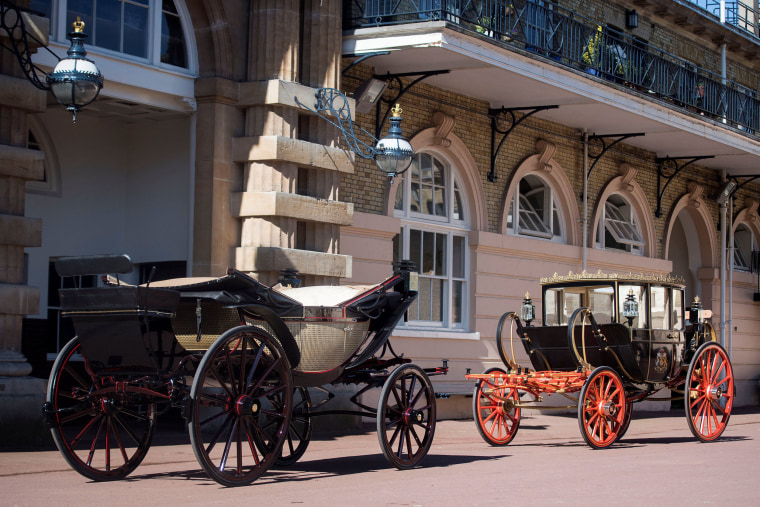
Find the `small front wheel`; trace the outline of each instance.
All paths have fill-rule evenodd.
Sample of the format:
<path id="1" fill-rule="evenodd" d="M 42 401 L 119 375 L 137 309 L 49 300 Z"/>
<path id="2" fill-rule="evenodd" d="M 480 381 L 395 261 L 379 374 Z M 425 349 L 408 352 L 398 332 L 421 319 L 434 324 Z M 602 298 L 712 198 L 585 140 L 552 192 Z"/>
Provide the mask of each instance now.
<path id="1" fill-rule="evenodd" d="M 587 379 L 581 390 L 578 403 L 578 420 L 582 436 L 588 445 L 593 448 L 606 448 L 618 439 L 624 427 L 627 408 L 626 403 L 625 391 L 620 376 L 611 368 L 604 366 L 595 369 Z"/>
<path id="2" fill-rule="evenodd" d="M 473 397 L 473 416 L 479 433 L 486 442 L 494 446 L 504 446 L 511 442 L 519 429 L 521 410 L 517 405 L 519 401 L 519 395 L 517 389 L 507 387 L 503 376 L 505 372 L 497 367 L 487 370 L 484 374 L 495 374 L 492 378 L 479 380 L 474 388 Z"/>
<path id="3" fill-rule="evenodd" d="M 393 371 L 384 383 L 378 404 L 377 417 L 377 430 L 379 442 L 386 459 L 398 469 L 409 469 L 420 464 L 429 451 L 434 435 L 436 420 L 435 394 L 432 384 L 424 370 L 413 364 L 404 364 Z"/>
<path id="4" fill-rule="evenodd" d="M 717 343 L 710 341 L 700 346 L 690 364 L 687 373 L 685 389 L 685 411 L 690 430 L 696 438 L 704 442 L 716 440 L 726 428 L 731 413 L 734 394 L 734 378 L 730 360 L 724 348 Z"/>

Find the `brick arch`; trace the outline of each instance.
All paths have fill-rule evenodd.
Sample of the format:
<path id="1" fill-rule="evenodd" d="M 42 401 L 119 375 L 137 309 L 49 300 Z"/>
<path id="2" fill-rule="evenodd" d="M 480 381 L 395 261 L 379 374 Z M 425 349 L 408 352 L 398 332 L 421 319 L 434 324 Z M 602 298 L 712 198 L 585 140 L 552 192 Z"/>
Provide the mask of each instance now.
<path id="1" fill-rule="evenodd" d="M 699 187 L 690 185 L 691 192 L 679 198 L 674 205 L 667 223 L 664 236 L 663 258 L 668 260 L 669 256 L 671 235 L 676 221 L 681 211 L 686 211 L 691 218 L 698 232 L 702 266 L 717 266 L 718 243 L 713 220 L 702 197 Z"/>
<path id="2" fill-rule="evenodd" d="M 656 257 L 656 234 L 653 215 L 645 193 L 635 179 L 637 169 L 626 163 L 620 165 L 620 175 L 610 180 L 603 188 L 597 199 L 591 219 L 591 234 L 589 238 L 590 244 L 595 245 L 599 223 L 603 207 L 609 197 L 615 194 L 623 196 L 633 208 L 639 221 L 642 237 L 645 241 L 643 256 L 648 257 Z"/>
<path id="3" fill-rule="evenodd" d="M 553 155 L 556 150 L 556 145 L 540 138 L 536 143 L 537 153 L 526 158 L 510 177 L 499 223 L 499 231 L 503 234 L 506 228 L 509 209 L 520 181 L 527 175 L 535 174 L 548 183 L 551 187 L 564 221 L 563 228 L 565 232 L 566 244 L 571 245 L 580 245 L 581 233 L 579 229 L 580 216 L 572 185 L 564 170 L 557 161 L 553 159 Z"/>
<path id="4" fill-rule="evenodd" d="M 415 152 L 422 150 L 442 156 L 446 160 L 455 168 L 462 184 L 462 190 L 466 197 L 469 216 L 469 225 L 472 230 L 487 230 L 488 225 L 487 210 L 484 191 L 478 169 L 477 164 L 466 146 L 455 134 L 448 133 L 445 139 L 450 142 L 441 142 L 438 128 L 434 127 L 423 130 L 409 140 Z M 384 215 L 393 216 L 396 192 L 401 178 L 395 178 L 391 185 L 386 185 L 387 191 L 384 202 Z"/>

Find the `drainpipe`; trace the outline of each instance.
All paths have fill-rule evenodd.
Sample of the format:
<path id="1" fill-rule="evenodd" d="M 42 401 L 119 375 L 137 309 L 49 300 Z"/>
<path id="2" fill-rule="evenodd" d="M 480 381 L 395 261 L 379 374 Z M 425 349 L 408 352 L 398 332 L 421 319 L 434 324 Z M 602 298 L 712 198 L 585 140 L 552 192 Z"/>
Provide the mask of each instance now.
<path id="1" fill-rule="evenodd" d="M 733 279 L 734 257 L 735 244 L 734 240 L 733 217 L 733 199 L 732 196 L 729 200 L 728 215 L 729 219 L 728 230 L 728 285 L 728 318 L 727 322 L 728 330 L 728 351 L 729 359 L 731 359 L 732 339 L 732 335 L 733 327 L 732 322 L 733 318 Z"/>
<path id="2" fill-rule="evenodd" d="M 587 268 L 587 237 L 588 221 L 587 217 L 588 197 L 588 135 L 586 129 L 583 129 L 583 144 L 584 148 L 583 163 L 584 167 L 583 172 L 584 175 L 583 184 L 583 255 L 582 265 L 584 272 Z"/>
<path id="3" fill-rule="evenodd" d="M 720 325 L 719 323 L 720 345 L 725 346 L 725 320 L 726 298 L 725 299 L 726 282 L 725 278 L 726 272 L 726 220 L 727 204 L 723 203 L 719 205 L 720 211 L 720 231 L 721 235 L 720 242 Z M 724 168 L 721 172 L 721 181 L 726 182 L 726 172 Z"/>

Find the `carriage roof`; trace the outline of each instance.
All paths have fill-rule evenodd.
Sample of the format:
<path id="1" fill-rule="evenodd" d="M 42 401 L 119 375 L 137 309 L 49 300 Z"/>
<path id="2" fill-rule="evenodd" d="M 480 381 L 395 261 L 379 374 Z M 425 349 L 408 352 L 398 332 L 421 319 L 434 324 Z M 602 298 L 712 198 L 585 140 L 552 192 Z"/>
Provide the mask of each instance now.
<path id="1" fill-rule="evenodd" d="M 614 285 L 623 284 L 631 285 L 642 284 L 648 284 L 665 285 L 683 289 L 685 285 L 682 278 L 668 274 L 622 273 L 605 273 L 598 271 L 595 273 L 589 273 L 585 271 L 578 273 L 569 272 L 567 275 L 560 275 L 556 273 L 550 277 L 544 277 L 539 280 L 542 288 L 562 287 L 567 286 L 602 285 L 610 284 Z"/>

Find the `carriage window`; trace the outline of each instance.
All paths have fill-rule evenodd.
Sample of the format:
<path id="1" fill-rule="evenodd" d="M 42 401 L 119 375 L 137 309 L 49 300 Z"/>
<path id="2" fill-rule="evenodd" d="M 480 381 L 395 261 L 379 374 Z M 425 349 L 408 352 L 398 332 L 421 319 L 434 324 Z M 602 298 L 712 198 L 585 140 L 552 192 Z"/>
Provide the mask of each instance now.
<path id="1" fill-rule="evenodd" d="M 677 330 L 683 330 L 683 291 L 679 289 L 673 289 L 673 308 L 671 325 L 672 329 Z"/>
<path id="2" fill-rule="evenodd" d="M 555 326 L 560 324 L 559 319 L 559 302 L 561 299 L 561 291 L 556 289 L 547 289 L 544 295 L 543 302 L 545 313 L 545 319 L 544 324 L 548 326 Z"/>
<path id="3" fill-rule="evenodd" d="M 614 298 L 614 289 L 611 287 L 600 287 L 598 288 L 593 288 L 589 290 L 589 308 L 592 312 L 597 323 L 606 323 L 613 322 Z"/>
<path id="4" fill-rule="evenodd" d="M 646 287 L 641 285 L 620 285 L 618 288 L 618 313 L 621 317 L 618 322 L 627 323 L 626 319 L 622 319 L 624 304 L 626 299 L 631 291 L 638 304 L 638 316 L 632 320 L 632 328 L 641 328 L 646 327 L 646 314 L 647 308 Z"/>
<path id="5" fill-rule="evenodd" d="M 577 309 L 583 305 L 583 299 L 582 294 L 578 293 L 572 293 L 566 292 L 564 297 L 563 320 L 563 324 L 567 324 L 572 316 L 573 312 Z"/>
<path id="6" fill-rule="evenodd" d="M 670 292 L 668 288 L 662 287 L 652 286 L 650 290 L 651 296 L 651 327 L 654 329 L 670 329 L 669 317 L 670 307 Z"/>

